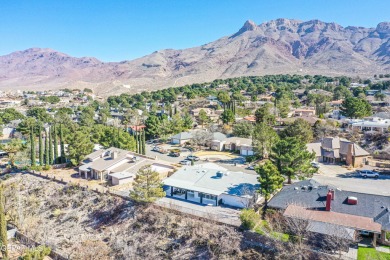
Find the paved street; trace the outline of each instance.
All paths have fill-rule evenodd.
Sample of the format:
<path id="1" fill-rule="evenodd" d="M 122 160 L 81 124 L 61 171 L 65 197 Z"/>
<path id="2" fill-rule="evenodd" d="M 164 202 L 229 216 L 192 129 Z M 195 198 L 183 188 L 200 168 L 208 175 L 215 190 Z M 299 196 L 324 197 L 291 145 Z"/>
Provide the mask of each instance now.
<path id="1" fill-rule="evenodd" d="M 366 193 L 382 195 L 390 196 L 390 175 L 381 175 L 379 179 L 373 179 L 369 178 L 365 179 L 361 177 L 356 171 L 349 171 L 348 169 L 338 165 L 330 165 L 320 164 L 319 174 L 317 174 L 312 178 L 322 184 L 331 185 L 344 190 Z"/>

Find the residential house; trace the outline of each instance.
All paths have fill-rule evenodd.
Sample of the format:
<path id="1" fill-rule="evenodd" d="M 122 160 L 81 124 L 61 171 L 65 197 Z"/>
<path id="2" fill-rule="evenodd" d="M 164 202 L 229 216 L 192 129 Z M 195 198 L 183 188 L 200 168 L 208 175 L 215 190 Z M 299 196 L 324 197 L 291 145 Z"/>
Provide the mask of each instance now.
<path id="1" fill-rule="evenodd" d="M 171 137 L 171 143 L 174 144 L 179 144 L 181 145 L 187 142 L 190 142 L 192 138 L 192 133 L 190 132 L 181 132 Z"/>
<path id="2" fill-rule="evenodd" d="M 286 186 L 269 201 L 268 206 L 275 209 L 283 210 L 286 217 L 304 219 L 310 222 L 309 226 L 313 224 L 322 226 L 326 225 L 335 227 L 342 231 L 351 230 L 355 232 L 354 239 L 359 232 L 368 232 L 373 240 L 373 244 L 376 245 L 377 239 L 380 243 L 390 245 L 390 238 L 385 236 L 390 233 L 390 198 L 386 196 L 377 195 L 362 193 L 340 190 L 330 186 L 323 185 L 311 179 L 302 181 Z M 319 231 L 317 228 L 317 232 L 330 232 L 327 229 Z"/>
<path id="3" fill-rule="evenodd" d="M 163 181 L 167 197 L 172 197 L 182 199 L 187 201 L 216 206 L 223 205 L 240 208 L 245 208 L 250 206 L 258 200 L 258 195 L 257 191 L 259 187 L 259 183 L 255 174 L 250 174 L 239 172 L 232 172 L 214 163 L 208 163 L 192 166 L 185 166 L 180 169 L 171 176 Z"/>
<path id="4" fill-rule="evenodd" d="M 141 132 L 139 131 L 145 130 L 146 126 L 144 125 L 134 125 L 129 127 L 128 128 L 128 132 L 131 134 L 135 134 L 137 132 Z"/>
<path id="5" fill-rule="evenodd" d="M 87 158 L 79 168 L 79 176 L 88 179 L 108 180 L 111 181 L 112 185 L 119 185 L 131 182 L 133 181 L 140 168 L 149 165 L 153 171 L 157 171 L 162 177 L 166 177 L 169 173 L 174 171 L 174 167 L 165 162 L 156 160 L 148 157 L 131 152 L 122 149 L 111 147 L 112 148 L 98 150 L 88 155 Z"/>
<path id="6" fill-rule="evenodd" d="M 377 117 L 370 117 L 370 118 L 354 120 L 349 120 L 348 123 L 348 127 L 351 129 L 357 129 L 363 132 L 371 132 L 378 131 L 382 133 L 387 132 L 389 128 L 390 124 L 390 119 L 384 119 Z"/>
<path id="7" fill-rule="evenodd" d="M 308 117 L 315 116 L 316 111 L 314 110 L 316 109 L 297 109 L 295 110 L 294 111 L 294 116 L 303 117 Z"/>
<path id="8" fill-rule="evenodd" d="M 224 149 L 225 150 L 231 151 L 236 152 L 234 151 L 239 151 L 240 155 L 245 156 L 254 155 L 254 149 L 252 145 L 252 139 L 248 138 L 232 137 L 230 137 L 225 140 Z"/>
<path id="9" fill-rule="evenodd" d="M 344 162 L 348 165 L 355 167 L 360 167 L 366 164 L 367 159 L 370 157 L 370 154 L 358 145 L 346 139 L 337 137 L 328 137 L 323 139 L 319 142 L 311 143 L 307 145 L 307 149 L 311 152 L 315 152 L 316 157 L 316 161 L 330 163 L 337 163 Z"/>
<path id="10" fill-rule="evenodd" d="M 256 123 L 256 119 L 255 115 L 248 115 L 250 116 L 246 116 L 242 119 L 245 121 L 247 121 L 253 123 L 253 124 Z"/>
<path id="11" fill-rule="evenodd" d="M 212 135 L 210 145 L 210 149 L 216 151 L 223 151 L 224 147 L 224 145 L 226 142 L 227 136 L 224 134 L 220 132 L 213 132 Z"/>

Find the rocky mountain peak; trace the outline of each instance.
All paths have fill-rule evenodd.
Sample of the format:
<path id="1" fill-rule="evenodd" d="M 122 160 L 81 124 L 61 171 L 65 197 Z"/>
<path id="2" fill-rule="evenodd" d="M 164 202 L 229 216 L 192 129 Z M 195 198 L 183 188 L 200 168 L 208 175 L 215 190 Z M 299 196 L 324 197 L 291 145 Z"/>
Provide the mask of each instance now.
<path id="1" fill-rule="evenodd" d="M 231 37 L 235 37 L 245 32 L 250 31 L 255 31 L 258 27 L 255 22 L 254 22 L 251 20 L 247 20 L 238 32 Z"/>
<path id="2" fill-rule="evenodd" d="M 381 34 L 390 34 L 390 22 L 382 22 L 378 24 L 376 28 L 376 31 Z"/>

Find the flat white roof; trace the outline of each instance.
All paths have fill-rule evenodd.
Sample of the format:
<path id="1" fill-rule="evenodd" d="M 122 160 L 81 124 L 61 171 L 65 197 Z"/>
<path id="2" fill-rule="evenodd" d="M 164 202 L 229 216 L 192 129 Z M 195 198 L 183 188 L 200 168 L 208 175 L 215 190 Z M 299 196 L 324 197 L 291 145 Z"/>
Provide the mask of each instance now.
<path id="1" fill-rule="evenodd" d="M 166 185 L 184 189 L 196 191 L 213 195 L 217 195 L 226 194 L 234 196 L 247 197 L 252 197 L 260 185 L 257 179 L 257 175 L 240 172 L 233 172 L 229 171 L 225 168 L 213 163 L 208 163 L 192 166 L 185 166 L 177 171 L 170 177 L 162 181 Z M 222 177 L 217 177 L 217 172 L 221 173 Z"/>
<path id="2" fill-rule="evenodd" d="M 109 174 L 109 176 L 119 179 L 123 179 L 133 177 L 135 176 L 135 173 L 127 172 L 115 172 L 117 173 L 113 173 Z"/>

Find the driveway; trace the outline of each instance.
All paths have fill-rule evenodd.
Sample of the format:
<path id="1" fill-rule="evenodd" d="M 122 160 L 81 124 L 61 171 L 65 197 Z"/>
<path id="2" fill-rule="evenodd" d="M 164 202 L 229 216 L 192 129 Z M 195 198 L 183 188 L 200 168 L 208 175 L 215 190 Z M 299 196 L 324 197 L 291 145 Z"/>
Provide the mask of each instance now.
<path id="1" fill-rule="evenodd" d="M 365 179 L 360 176 L 356 170 L 349 170 L 346 168 L 338 165 L 320 164 L 319 173 L 314 175 L 312 178 L 322 184 L 334 186 L 343 190 L 373 194 L 390 196 L 390 175 L 381 175 L 379 179 L 373 179 L 369 178 Z M 364 167 L 364 169 L 372 169 L 372 167 Z"/>

